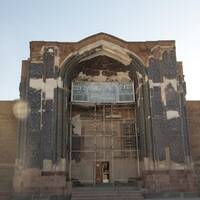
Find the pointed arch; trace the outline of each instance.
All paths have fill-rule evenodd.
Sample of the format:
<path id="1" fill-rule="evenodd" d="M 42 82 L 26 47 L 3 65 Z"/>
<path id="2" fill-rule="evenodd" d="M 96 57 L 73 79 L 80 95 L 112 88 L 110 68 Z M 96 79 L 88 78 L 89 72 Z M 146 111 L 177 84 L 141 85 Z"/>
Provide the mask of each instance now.
<path id="1" fill-rule="evenodd" d="M 109 41 L 103 40 L 97 40 L 97 41 L 85 46 L 78 50 L 68 55 L 61 64 L 59 69 L 59 75 L 63 81 L 63 85 L 64 89 L 58 96 L 58 105 L 61 109 L 57 109 L 63 113 L 58 115 L 57 123 L 61 123 L 56 127 L 62 127 L 62 134 L 59 134 L 63 137 L 62 140 L 66 141 L 68 133 L 69 127 L 65 122 L 68 114 L 67 113 L 69 108 L 67 99 L 69 99 L 70 95 L 70 89 L 71 79 L 72 73 L 76 70 L 78 70 L 77 67 L 82 61 L 89 60 L 96 57 L 101 56 L 105 56 L 113 59 L 121 63 L 125 66 L 130 68 L 130 73 L 137 78 L 137 85 L 138 83 L 137 94 L 138 95 L 137 102 L 138 118 L 139 124 L 138 124 L 141 136 L 141 147 L 142 151 L 141 156 L 141 161 L 144 157 L 148 157 L 153 160 L 153 141 L 151 123 L 151 117 L 149 87 L 147 72 L 146 68 L 141 59 L 133 52 L 129 51 L 129 50 Z M 66 152 L 60 157 L 66 157 L 67 153 L 64 149 L 66 148 L 66 144 L 63 144 L 63 149 L 62 152 Z"/>

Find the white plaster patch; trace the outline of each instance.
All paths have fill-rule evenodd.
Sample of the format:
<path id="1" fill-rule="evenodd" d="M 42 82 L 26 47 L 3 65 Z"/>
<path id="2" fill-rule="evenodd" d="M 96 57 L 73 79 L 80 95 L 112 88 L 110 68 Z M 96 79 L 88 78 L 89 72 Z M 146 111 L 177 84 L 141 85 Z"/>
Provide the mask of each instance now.
<path id="1" fill-rule="evenodd" d="M 56 79 L 48 78 L 50 79 L 46 79 L 46 83 L 44 85 L 45 99 L 53 99 L 54 97 L 54 89 L 57 88 L 57 81 Z"/>
<path id="2" fill-rule="evenodd" d="M 57 82 L 57 84 L 59 88 L 63 88 L 63 82 L 61 78 L 62 77 L 58 77 Z"/>
<path id="3" fill-rule="evenodd" d="M 155 83 L 151 80 L 149 78 L 149 84 L 150 88 L 159 87 L 163 86 L 162 85 L 162 83 Z"/>
<path id="4" fill-rule="evenodd" d="M 169 109 L 166 113 L 168 121 L 169 119 L 178 118 L 180 116 L 178 111 L 170 110 Z"/>
<path id="5" fill-rule="evenodd" d="M 100 82 L 98 81 L 102 82 L 100 81 L 106 81 L 107 78 L 108 77 L 102 74 L 102 70 L 98 71 L 101 73 L 97 76 L 95 76 L 87 75 L 82 72 L 80 72 L 77 78 L 76 79 L 76 80 L 83 81 L 93 81 Z"/>
<path id="6" fill-rule="evenodd" d="M 60 159 L 60 169 L 61 171 L 65 171 L 66 169 L 66 159 Z"/>
<path id="7" fill-rule="evenodd" d="M 47 52 L 52 53 L 54 52 L 54 49 L 53 48 L 49 48 L 47 51 Z"/>
<path id="8" fill-rule="evenodd" d="M 173 170 L 177 170 L 190 169 L 192 168 L 191 164 L 187 165 L 189 164 L 185 164 L 177 163 L 175 162 L 170 159 L 171 160 L 156 161 L 152 161 L 154 160 L 145 157 L 144 160 L 144 169 L 147 170 L 169 170 L 169 169 Z"/>
<path id="9" fill-rule="evenodd" d="M 117 76 L 111 76 L 111 80 L 112 79 L 116 81 L 131 81 L 131 78 L 129 76 L 129 72 L 128 71 L 126 72 L 117 72 Z"/>
<path id="10" fill-rule="evenodd" d="M 145 75 L 145 80 L 146 84 L 148 81 L 148 77 L 149 76 Z"/>
<path id="11" fill-rule="evenodd" d="M 136 89 L 136 93 L 138 97 L 137 102 L 137 106 L 139 107 L 140 106 L 141 92 L 140 88 L 142 87 L 142 81 L 141 83 L 142 75 L 142 74 L 138 72 L 136 72 L 138 81 L 138 87 Z"/>
<path id="12" fill-rule="evenodd" d="M 41 89 L 42 90 L 43 89 L 43 85 L 44 85 L 43 79 L 30 79 L 30 87 L 35 89 L 40 90 Z"/>
<path id="13" fill-rule="evenodd" d="M 66 159 L 60 159 L 58 163 L 55 167 L 55 170 L 58 171 L 65 171 L 66 169 Z"/>
<path id="14" fill-rule="evenodd" d="M 154 170 L 154 164 L 152 160 L 147 157 L 144 157 L 144 169 L 147 170 Z"/>
<path id="15" fill-rule="evenodd" d="M 44 63 L 40 60 L 36 60 L 32 58 L 31 59 L 31 64 L 42 64 Z"/>
<path id="16" fill-rule="evenodd" d="M 63 88 L 63 83 L 61 79 L 61 77 L 57 78 L 59 79 L 49 78 L 47 78 L 45 83 L 44 81 L 43 83 L 43 79 L 30 79 L 30 87 L 35 89 L 38 90 L 43 90 L 41 91 L 45 93 L 45 99 L 53 99 L 54 97 L 54 89 L 58 87 L 61 88 Z"/>
<path id="17" fill-rule="evenodd" d="M 77 115 L 73 117 L 72 120 L 72 125 L 74 126 L 73 131 L 73 133 L 79 135 L 80 137 L 81 133 L 81 129 L 82 125 L 81 122 L 80 115 Z"/>
<path id="18" fill-rule="evenodd" d="M 127 72 L 117 72 L 117 75 L 107 76 L 106 76 L 102 74 L 103 70 L 99 70 L 99 73 L 101 73 L 97 76 L 93 76 L 84 74 L 83 72 L 80 72 L 78 76 L 75 80 L 84 81 L 93 81 L 97 82 L 114 81 L 131 81 L 131 77 L 130 79 L 128 70 Z"/>
<path id="19" fill-rule="evenodd" d="M 141 73 L 137 71 L 136 72 L 138 79 L 138 80 L 142 78 L 143 77 Z"/>
<path id="20" fill-rule="evenodd" d="M 43 171 L 51 171 L 52 169 L 52 160 L 50 160 L 44 159 L 43 162 Z"/>
<path id="21" fill-rule="evenodd" d="M 58 46 L 52 45 L 43 45 L 40 51 L 40 54 L 43 55 L 45 51 L 45 49 L 49 48 L 48 51 L 50 53 L 54 53 L 52 52 L 56 51 L 54 58 L 54 62 L 55 66 L 59 67 L 60 61 L 59 50 Z"/>
<path id="22" fill-rule="evenodd" d="M 44 53 L 45 48 L 44 44 L 41 48 L 40 53 L 42 56 Z"/>
<path id="23" fill-rule="evenodd" d="M 188 169 L 191 167 L 186 165 L 187 164 L 182 164 L 171 161 L 173 160 L 167 161 L 168 160 L 164 160 L 162 161 L 158 161 L 157 164 L 157 169 L 162 170 L 170 170 L 168 169 L 175 170 L 179 170 Z"/>
<path id="24" fill-rule="evenodd" d="M 57 54 L 54 59 L 54 63 L 56 67 L 57 66 L 58 67 L 60 62 L 60 58 Z"/>
<path id="25" fill-rule="evenodd" d="M 175 79 L 168 79 L 165 77 L 163 77 L 163 82 L 159 83 L 155 83 L 151 80 L 149 78 L 149 84 L 150 88 L 159 87 L 161 87 L 161 98 L 164 105 L 166 106 L 166 96 L 165 89 L 169 86 L 167 85 L 171 85 L 177 93 L 177 80 Z"/>

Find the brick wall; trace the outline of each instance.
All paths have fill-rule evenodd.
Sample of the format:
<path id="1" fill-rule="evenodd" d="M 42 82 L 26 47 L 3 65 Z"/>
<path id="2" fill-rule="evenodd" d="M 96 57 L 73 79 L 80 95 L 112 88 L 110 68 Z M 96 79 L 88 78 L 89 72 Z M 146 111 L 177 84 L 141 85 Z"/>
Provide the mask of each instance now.
<path id="1" fill-rule="evenodd" d="M 187 101 L 187 111 L 188 123 L 190 139 L 191 145 L 192 155 L 195 167 L 199 172 L 200 170 L 200 101 Z"/>
<path id="2" fill-rule="evenodd" d="M 17 121 L 13 114 L 12 110 L 14 103 L 14 101 L 0 101 L 0 192 L 3 191 L 10 191 L 12 187 L 12 180 L 14 173 L 14 167 L 16 148 L 16 139 Z"/>

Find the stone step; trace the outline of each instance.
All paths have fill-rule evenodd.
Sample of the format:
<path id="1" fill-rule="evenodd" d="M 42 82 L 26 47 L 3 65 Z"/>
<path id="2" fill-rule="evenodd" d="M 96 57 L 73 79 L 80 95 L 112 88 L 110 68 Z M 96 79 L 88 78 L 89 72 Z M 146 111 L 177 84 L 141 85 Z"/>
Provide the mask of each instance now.
<path id="1" fill-rule="evenodd" d="M 142 195 L 140 194 L 132 194 L 128 195 L 126 194 L 117 194 L 119 195 L 115 194 L 89 194 L 85 195 L 87 194 L 83 194 L 75 195 L 77 194 L 72 194 L 73 197 L 84 197 L 82 196 L 88 197 L 86 196 L 95 197 L 99 197 L 103 196 L 112 197 L 120 197 L 124 196 L 129 197 L 139 197 Z"/>
<path id="2" fill-rule="evenodd" d="M 88 188 L 84 187 L 86 188 L 73 188 L 72 193 L 72 200 L 113 200 L 143 200 L 144 198 L 141 192 L 137 189 L 137 190 L 134 188 L 120 187 L 122 188 L 114 187 L 107 187 L 109 188 L 104 187 L 100 188 L 101 187 Z"/>
<path id="3" fill-rule="evenodd" d="M 11 193 L 11 192 L 4 191 L 0 191 L 0 200 L 11 200 L 11 196 L 12 198 Z"/>
<path id="4" fill-rule="evenodd" d="M 99 196 L 88 196 L 90 195 L 86 196 L 76 197 L 72 196 L 72 200 L 93 200 L 100 199 L 105 200 L 109 199 L 118 200 L 128 199 L 133 200 L 142 200 L 144 199 L 143 196 L 122 196 L 124 195 L 120 196 L 103 196 L 105 195 Z"/>
<path id="5" fill-rule="evenodd" d="M 138 191 L 136 192 L 132 191 L 79 191 L 77 192 L 72 192 L 72 194 L 77 194 L 75 195 L 83 194 L 87 195 L 89 192 L 92 196 L 92 194 L 99 195 L 97 194 L 101 195 L 102 193 L 103 192 L 105 194 L 109 194 L 107 195 L 111 194 L 122 195 L 120 194 L 133 195 L 142 194 Z"/>
<path id="6" fill-rule="evenodd" d="M 108 185 L 106 188 L 106 186 L 102 187 L 97 186 L 95 187 L 73 187 L 73 191 L 131 191 L 136 192 L 134 191 L 139 191 L 137 187 L 129 187 L 125 186 L 121 187 L 111 186 Z"/>
<path id="7" fill-rule="evenodd" d="M 76 197 L 72 196 L 72 200 L 112 200 L 110 199 L 115 200 L 142 200 L 144 199 L 143 196 L 128 196 L 130 197 L 124 196 L 105 196 L 104 195 L 100 196 L 96 197 L 98 196 L 91 197 L 93 196 L 86 196 Z"/>
<path id="8" fill-rule="evenodd" d="M 72 200 L 142 200 L 145 198 L 141 197 L 114 197 L 116 198 L 110 197 L 86 197 L 76 198 L 72 197 Z"/>

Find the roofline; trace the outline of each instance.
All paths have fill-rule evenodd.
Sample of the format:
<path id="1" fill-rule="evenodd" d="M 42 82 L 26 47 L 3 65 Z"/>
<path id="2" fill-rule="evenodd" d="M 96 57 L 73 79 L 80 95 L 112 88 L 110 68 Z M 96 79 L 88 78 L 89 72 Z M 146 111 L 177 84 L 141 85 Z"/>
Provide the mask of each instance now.
<path id="1" fill-rule="evenodd" d="M 76 44 L 81 43 L 85 41 L 89 40 L 94 37 L 103 36 L 105 36 L 115 39 L 124 43 L 154 43 L 165 42 L 169 43 L 170 42 L 175 44 L 175 40 L 157 40 L 153 41 L 149 40 L 145 41 L 127 41 L 120 38 L 107 33 L 101 32 L 91 35 L 88 36 L 78 41 L 66 42 L 51 41 L 39 40 L 34 41 L 30 41 L 30 45 L 32 43 L 37 43 L 37 42 L 41 43 L 45 43 L 60 44 Z"/>

